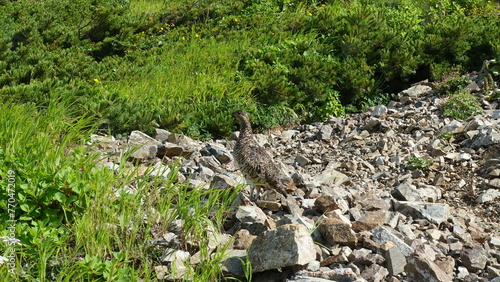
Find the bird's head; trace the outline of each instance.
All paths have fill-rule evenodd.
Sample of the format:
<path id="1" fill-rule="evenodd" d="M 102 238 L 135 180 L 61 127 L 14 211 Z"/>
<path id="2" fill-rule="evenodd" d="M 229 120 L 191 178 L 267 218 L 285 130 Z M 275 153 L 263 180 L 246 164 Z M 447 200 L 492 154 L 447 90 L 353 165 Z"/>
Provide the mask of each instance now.
<path id="1" fill-rule="evenodd" d="M 248 122 L 249 120 L 249 118 L 246 112 L 242 110 L 238 110 L 234 112 L 233 111 L 232 115 L 241 122 L 241 121 Z"/>

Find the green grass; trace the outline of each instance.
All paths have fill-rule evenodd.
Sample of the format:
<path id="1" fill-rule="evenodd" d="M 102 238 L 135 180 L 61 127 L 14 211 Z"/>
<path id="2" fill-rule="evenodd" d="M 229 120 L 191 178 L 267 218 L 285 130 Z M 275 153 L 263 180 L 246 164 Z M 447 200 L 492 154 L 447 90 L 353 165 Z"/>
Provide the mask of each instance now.
<path id="1" fill-rule="evenodd" d="M 414 82 L 428 78 L 439 79 L 451 70 L 471 71 L 478 70 L 484 60 L 498 57 L 500 49 L 498 11 L 497 3 L 478 0 L 468 1 L 425 1 L 393 0 L 374 3 L 363 1 L 306 2 L 225 0 L 214 2 L 207 1 L 117 0 L 89 1 L 50 0 L 38 2 L 24 0 L 0 2 L 0 21 L 0 99 L 18 103 L 32 102 L 45 107 L 51 100 L 73 95 L 77 98 L 75 117 L 92 112 L 99 129 L 115 134 L 126 133 L 134 129 L 151 132 L 154 127 L 161 127 L 201 139 L 226 137 L 237 128 L 229 113 L 235 109 L 246 109 L 253 118 L 258 131 L 289 123 L 319 121 L 388 101 L 393 93 L 397 93 Z M 440 92 L 448 92 L 462 81 L 443 86 Z"/>
<path id="2" fill-rule="evenodd" d="M 458 92 L 449 97 L 447 101 L 442 105 L 442 109 L 443 115 L 453 118 L 458 119 L 465 120 L 471 116 L 481 113 L 483 110 L 480 104 L 475 96 L 469 93 L 463 92 Z"/>
<path id="3" fill-rule="evenodd" d="M 211 232 L 217 233 L 221 229 L 226 210 L 235 194 L 235 190 L 206 191 L 199 189 L 189 190 L 187 184 L 177 184 L 177 171 L 174 165 L 167 180 L 146 175 L 138 176 L 136 171 L 125 165 L 127 156 L 123 155 L 120 168 L 115 172 L 97 165 L 100 157 L 82 145 L 93 129 L 88 118 L 70 120 L 58 118 L 66 115 L 67 103 L 50 105 L 46 110 L 38 110 L 32 105 L 14 105 L 7 103 L 1 106 L 0 128 L 2 132 L 0 154 L 1 187 L 7 187 L 9 171 L 15 172 L 15 190 L 12 194 L 16 201 L 13 211 L 17 220 L 15 236 L 23 244 L 15 247 L 16 263 L 16 275 L 11 275 L 6 264 L 0 265 L 0 277 L 10 277 L 10 281 L 52 280 L 59 281 L 136 281 L 140 279 L 153 280 L 156 276 L 154 269 L 163 250 L 150 243 L 154 236 L 165 233 L 174 220 L 183 220 L 179 240 L 184 244 L 176 247 L 194 252 L 199 250 L 202 263 L 196 266 L 188 266 L 186 277 L 198 277 L 204 281 L 216 280 L 221 275 L 220 267 L 227 245 L 212 250 L 208 246 Z M 9 213 L 1 212 L 1 236 L 8 236 L 7 221 Z M 9 194 L 3 192 L 0 196 L 0 209 L 8 211 Z M 5 251 L 9 244 L 3 241 L 0 245 Z M 135 187 L 135 193 L 128 193 L 128 187 Z"/>
<path id="4" fill-rule="evenodd" d="M 270 1 L 223 0 L 219 1 L 95 0 L 0 1 L 0 157 L 0 186 L 7 187 L 15 179 L 15 190 L 0 194 L 0 235 L 8 237 L 9 199 L 15 198 L 15 236 L 23 244 L 15 247 L 17 275 L 9 276 L 7 264 L 0 265 L 0 277 L 8 277 L 13 281 L 130 281 L 155 279 L 154 269 L 162 250 L 149 244 L 154 232 L 166 232 L 175 219 L 184 220 L 179 249 L 201 252 L 202 264 L 188 267 L 184 278 L 195 277 L 201 281 L 218 281 L 225 247 L 209 251 L 207 238 L 213 230 L 218 230 L 235 191 L 217 191 L 189 190 L 186 184 L 177 184 L 174 172 L 168 180 L 140 175 L 123 164 L 116 173 L 98 166 L 101 157 L 85 146 L 91 133 L 127 134 L 137 129 L 150 133 L 156 126 L 202 139 L 226 137 L 238 128 L 230 113 L 237 109 L 247 110 L 258 130 L 294 123 L 318 121 L 387 101 L 392 94 L 421 79 L 441 79 L 453 70 L 477 71 L 484 60 L 498 57 L 500 49 L 498 3 L 483 1 L 426 1 L 392 0 L 375 2 L 363 1 Z M 468 81 L 458 78 L 437 85 L 441 94 L 452 95 L 443 108 L 444 115 L 464 119 L 480 110 L 473 96 L 457 93 Z M 429 168 L 429 160 L 409 159 L 409 168 Z M 498 80 L 498 64 L 491 63 L 488 80 Z M 136 193 L 128 195 L 122 187 L 136 186 Z M 247 277 L 251 277 L 251 265 L 245 265 Z M 0 248 L 7 251 L 8 243 L 1 241 Z"/>

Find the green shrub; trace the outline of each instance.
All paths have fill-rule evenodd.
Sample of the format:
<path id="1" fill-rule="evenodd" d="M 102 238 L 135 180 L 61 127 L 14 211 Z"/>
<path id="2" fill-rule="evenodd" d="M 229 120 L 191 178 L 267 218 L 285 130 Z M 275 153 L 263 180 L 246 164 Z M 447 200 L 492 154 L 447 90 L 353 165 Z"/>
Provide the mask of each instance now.
<path id="1" fill-rule="evenodd" d="M 411 169 L 419 169 L 428 170 L 429 168 L 433 163 L 433 161 L 429 159 L 427 159 L 423 157 L 410 157 L 407 164 L 407 167 Z"/>
<path id="2" fill-rule="evenodd" d="M 453 77 L 439 83 L 434 83 L 435 93 L 436 91 L 438 95 L 445 96 L 449 96 L 455 93 L 463 91 L 467 85 L 471 82 L 469 78 L 462 76 L 458 77 Z"/>
<path id="3" fill-rule="evenodd" d="M 469 117 L 478 114 L 482 112 L 481 106 L 476 97 L 469 93 L 460 92 L 453 95 L 442 105 L 442 111 L 443 115 L 457 119 L 465 120 Z"/>
<path id="4" fill-rule="evenodd" d="M 330 115 L 342 115 L 346 110 L 357 111 L 385 101 L 414 82 L 429 78 L 440 81 L 443 75 L 456 68 L 464 72 L 478 70 L 484 60 L 497 57 L 500 49 L 499 23 L 495 4 L 477 0 L 459 1 L 439 0 L 427 1 L 393 0 L 373 2 L 361 1 L 246 1 L 173 1 L 151 0 L 130 1 L 120 0 L 90 1 L 48 0 L 33 5 L 33 1 L 6 1 L 0 8 L 0 96 L 5 100 L 32 102 L 45 107 L 49 101 L 77 93 L 79 112 L 93 111 L 99 119 L 102 127 L 116 133 L 137 129 L 148 131 L 157 126 L 203 138 L 226 136 L 237 127 L 230 122 L 230 111 L 236 108 L 255 109 L 257 127 L 275 126 L 279 120 L 289 122 L 297 117 L 300 122 L 324 120 Z M 455 86 L 441 91 L 454 93 Z M 284 114 L 285 118 L 278 118 L 276 113 Z M 213 120 L 222 121 L 217 127 Z"/>

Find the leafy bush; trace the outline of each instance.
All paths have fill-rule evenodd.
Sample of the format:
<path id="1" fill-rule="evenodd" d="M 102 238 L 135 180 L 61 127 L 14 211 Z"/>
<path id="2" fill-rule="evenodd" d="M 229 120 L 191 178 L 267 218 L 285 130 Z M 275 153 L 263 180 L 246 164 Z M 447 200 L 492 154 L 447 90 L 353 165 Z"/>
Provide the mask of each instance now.
<path id="1" fill-rule="evenodd" d="M 444 95 L 449 96 L 453 94 L 464 90 L 466 86 L 470 83 L 470 79 L 466 77 L 462 76 L 458 76 L 460 77 L 453 77 L 439 83 L 434 83 L 435 93 L 436 91 L 438 95 L 446 96 Z"/>
<path id="2" fill-rule="evenodd" d="M 482 111 L 481 105 L 473 95 L 469 93 L 460 92 L 453 95 L 447 100 L 445 104 L 442 105 L 442 109 L 443 115 L 458 119 L 466 120 L 469 117 L 481 113 Z"/>
<path id="3" fill-rule="evenodd" d="M 410 157 L 407 164 L 408 168 L 413 169 L 419 169 L 428 170 L 429 168 L 433 163 L 433 161 L 425 158 L 423 157 Z"/>
<path id="4" fill-rule="evenodd" d="M 102 129 L 117 133 L 138 129 L 149 131 L 158 126 L 200 138 L 216 138 L 226 136 L 237 127 L 230 117 L 231 110 L 238 108 L 254 111 L 256 125 L 261 129 L 297 119 L 301 122 L 324 120 L 330 115 L 342 115 L 345 111 L 362 110 L 372 105 L 386 102 L 391 95 L 420 80 L 430 78 L 437 80 L 454 68 L 464 71 L 478 70 L 484 60 L 498 57 L 500 26 L 494 4 L 478 0 L 459 1 L 439 0 L 427 1 L 393 0 L 373 2 L 361 1 L 246 1 L 134 1 L 116 0 L 92 1 L 47 0 L 33 5 L 33 1 L 6 1 L 0 8 L 1 29 L 0 36 L 0 95 L 3 100 L 34 103 L 46 107 L 51 101 L 76 93 L 79 114 L 90 111 L 98 117 Z M 455 92 L 453 87 L 443 92 Z"/>

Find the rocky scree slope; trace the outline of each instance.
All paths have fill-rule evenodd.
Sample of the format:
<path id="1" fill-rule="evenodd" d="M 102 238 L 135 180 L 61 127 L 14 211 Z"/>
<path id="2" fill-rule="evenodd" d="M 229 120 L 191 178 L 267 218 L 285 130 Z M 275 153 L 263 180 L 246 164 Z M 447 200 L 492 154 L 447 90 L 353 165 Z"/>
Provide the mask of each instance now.
<path id="1" fill-rule="evenodd" d="M 430 84 L 420 83 L 398 94 L 397 101 L 375 107 L 370 112 L 331 119 L 327 122 L 304 125 L 271 135 L 254 134 L 257 141 L 269 151 L 285 173 L 289 174 L 299 188 L 297 194 L 284 197 L 275 191 L 265 191 L 256 203 L 248 199 L 248 185 L 241 190 L 232 205 L 223 234 L 213 234 L 219 243 L 233 239 L 224 264 L 225 276 L 244 280 L 245 274 L 241 262 L 247 256 L 252 265 L 253 281 L 373 281 L 500 281 L 500 123 L 500 110 L 497 103 L 482 99 L 483 112 L 465 121 L 443 118 L 439 109 L 446 98 L 436 96 Z M 108 136 L 91 136 L 94 147 L 107 156 L 100 165 L 117 170 L 119 158 L 112 154 L 138 147 L 130 159 L 141 175 L 149 167 L 148 173 L 168 178 L 172 162 L 181 163 L 177 181 L 188 183 L 194 189 L 232 189 L 245 183 L 231 155 L 237 133 L 230 139 L 207 142 L 195 141 L 185 136 L 158 129 L 154 138 L 135 130 L 127 139 L 117 140 Z M 164 252 L 156 269 L 159 281 L 178 281 L 188 264 L 197 264 L 196 254 L 179 248 L 177 229 L 173 228 L 169 232 L 156 234 L 155 243 Z M 482 91 L 476 80 L 468 88 Z M 173 266 L 177 267 L 176 276 L 169 273 Z"/>

